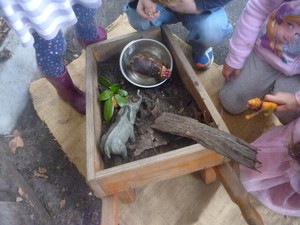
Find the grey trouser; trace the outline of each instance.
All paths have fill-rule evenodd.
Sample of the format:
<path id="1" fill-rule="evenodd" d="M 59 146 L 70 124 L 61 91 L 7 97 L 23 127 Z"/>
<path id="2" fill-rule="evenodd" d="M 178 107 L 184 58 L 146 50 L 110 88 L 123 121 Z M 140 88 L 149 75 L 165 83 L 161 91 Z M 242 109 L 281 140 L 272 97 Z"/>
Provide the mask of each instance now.
<path id="1" fill-rule="evenodd" d="M 220 99 L 223 106 L 229 113 L 235 114 L 239 114 L 247 109 L 247 102 L 249 99 L 258 97 L 261 98 L 266 94 L 271 93 L 284 92 L 295 93 L 300 90 L 300 74 L 289 77 L 285 75 L 281 72 L 270 65 L 261 59 L 253 52 L 248 56 L 248 57 L 243 68 L 238 78 L 234 79 L 231 78 L 230 81 L 226 81 L 221 89 L 220 94 Z M 300 115 L 300 109 L 294 111 L 288 112 L 276 113 L 276 115 L 281 122 L 281 123 L 285 124 L 299 117 Z"/>

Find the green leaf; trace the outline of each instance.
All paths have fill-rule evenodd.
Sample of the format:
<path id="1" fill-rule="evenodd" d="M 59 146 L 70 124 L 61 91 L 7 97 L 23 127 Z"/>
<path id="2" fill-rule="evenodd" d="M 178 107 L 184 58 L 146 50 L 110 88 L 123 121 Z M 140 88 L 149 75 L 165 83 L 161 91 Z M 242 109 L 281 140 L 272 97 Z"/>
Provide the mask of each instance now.
<path id="1" fill-rule="evenodd" d="M 98 82 L 104 86 L 108 87 L 108 88 L 113 85 L 108 79 L 103 76 L 99 76 L 98 81 Z"/>
<path id="2" fill-rule="evenodd" d="M 105 122 L 109 123 L 111 118 L 112 118 L 114 111 L 114 105 L 111 97 L 109 100 L 108 98 L 108 100 L 104 102 L 104 111 L 103 115 Z"/>
<path id="3" fill-rule="evenodd" d="M 99 94 L 98 101 L 104 101 L 110 99 L 114 94 L 112 91 L 107 89 L 108 90 L 103 91 L 100 95 Z"/>
<path id="4" fill-rule="evenodd" d="M 109 88 L 113 93 L 117 93 L 121 86 L 120 84 L 114 84 L 109 87 Z"/>
<path id="5" fill-rule="evenodd" d="M 128 94 L 129 93 L 125 90 L 120 88 L 117 93 L 121 96 L 126 97 Z"/>
<path id="6" fill-rule="evenodd" d="M 128 103 L 128 99 L 127 98 L 122 96 L 118 94 L 114 94 L 116 95 L 114 96 L 119 106 L 122 107 L 124 106 L 124 104 Z"/>

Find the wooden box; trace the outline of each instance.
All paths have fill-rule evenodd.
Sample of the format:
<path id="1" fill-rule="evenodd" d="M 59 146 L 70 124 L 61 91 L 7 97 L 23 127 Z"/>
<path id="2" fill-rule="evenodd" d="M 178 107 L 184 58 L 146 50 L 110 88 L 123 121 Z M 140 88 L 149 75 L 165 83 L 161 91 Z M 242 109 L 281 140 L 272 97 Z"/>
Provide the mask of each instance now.
<path id="1" fill-rule="evenodd" d="M 97 100 L 99 93 L 98 88 L 97 63 L 103 61 L 116 54 L 121 52 L 124 46 L 131 41 L 140 38 L 150 38 L 155 39 L 165 44 L 170 51 L 173 57 L 175 65 L 182 80 L 195 99 L 199 107 L 205 114 L 206 120 L 211 122 L 218 121 L 216 126 L 224 131 L 228 131 L 226 126 L 211 100 L 205 90 L 200 83 L 192 78 L 196 75 L 178 42 L 177 38 L 173 35 L 167 27 L 162 27 L 142 32 L 137 32 L 111 39 L 89 46 L 86 51 L 86 98 L 87 102 L 86 115 L 86 140 L 87 162 L 87 181 L 96 196 L 101 198 L 138 187 L 146 185 L 153 182 L 164 180 L 180 176 L 204 169 L 213 167 L 221 164 L 228 160 L 223 156 L 218 154 L 211 150 L 204 147 L 199 144 L 195 144 L 178 149 L 175 149 L 169 152 L 147 158 L 106 169 L 104 169 L 104 165 L 98 147 L 101 135 L 101 111 L 99 102 Z"/>

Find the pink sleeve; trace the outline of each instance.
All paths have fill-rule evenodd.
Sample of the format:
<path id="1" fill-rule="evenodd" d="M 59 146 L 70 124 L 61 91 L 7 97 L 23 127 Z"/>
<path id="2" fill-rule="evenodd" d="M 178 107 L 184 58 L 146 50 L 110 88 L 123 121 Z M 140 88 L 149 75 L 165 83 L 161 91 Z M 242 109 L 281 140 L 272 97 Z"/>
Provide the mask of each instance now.
<path id="1" fill-rule="evenodd" d="M 281 4 L 284 0 L 249 0 L 240 17 L 229 44 L 229 52 L 225 61 L 230 66 L 236 69 L 241 69 L 244 64 L 246 59 L 252 50 L 254 45 L 262 26 L 266 19 L 269 14 Z"/>

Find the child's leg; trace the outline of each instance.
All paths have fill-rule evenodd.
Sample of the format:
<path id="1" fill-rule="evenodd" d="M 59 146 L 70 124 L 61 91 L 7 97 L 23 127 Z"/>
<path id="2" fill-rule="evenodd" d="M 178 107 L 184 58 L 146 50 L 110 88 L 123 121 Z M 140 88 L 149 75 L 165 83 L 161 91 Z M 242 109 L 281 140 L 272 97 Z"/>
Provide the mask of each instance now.
<path id="1" fill-rule="evenodd" d="M 236 79 L 232 78 L 228 81 L 226 81 L 221 89 L 220 94 L 220 99 L 223 106 L 229 113 L 235 114 L 239 114 L 247 109 L 247 101 L 252 98 L 260 98 L 271 91 L 273 87 L 275 80 L 283 74 L 262 60 L 258 57 L 252 52 L 248 57 L 246 62 L 240 74 Z"/>
<path id="2" fill-rule="evenodd" d="M 35 39 L 34 46 L 36 54 L 36 61 L 39 68 L 45 76 L 58 76 L 62 74 L 65 70 L 65 65 L 63 60 L 63 56 L 66 50 L 66 43 L 62 31 L 59 31 L 56 37 L 50 40 L 46 40 L 41 37 L 36 33 L 33 33 L 34 41 Z"/>
<path id="3" fill-rule="evenodd" d="M 59 31 L 56 37 L 50 40 L 45 40 L 36 33 L 33 34 L 34 40 L 34 46 L 36 53 L 36 58 L 37 64 L 39 68 L 48 81 L 56 88 L 58 95 L 80 113 L 85 115 L 85 94 L 78 88 L 74 85 L 72 80 L 66 68 L 63 60 L 63 56 L 66 49 L 66 45 L 64 37 L 62 31 Z"/>
<path id="4" fill-rule="evenodd" d="M 179 22 L 177 18 L 175 16 L 173 12 L 159 5 L 157 5 L 157 10 L 161 11 L 160 12 L 160 16 L 156 19 L 151 21 L 144 20 L 136 11 L 136 9 L 138 1 L 132 1 L 130 2 L 124 6 L 124 11 L 127 15 L 129 22 L 134 29 L 139 30 L 146 30 L 152 27 L 158 27 L 164 24 L 173 24 Z"/>
<path id="5" fill-rule="evenodd" d="M 276 81 L 274 85 L 274 88 L 273 93 L 282 92 L 286 92 L 293 93 L 293 94 L 300 90 L 300 75 L 296 75 L 291 77 L 288 77 L 284 75 L 281 75 Z M 293 111 L 287 112 L 279 112 L 281 113 L 275 112 L 276 117 L 277 116 L 281 123 L 286 124 L 299 117 L 300 117 L 300 109 L 298 109 Z"/>
<path id="6" fill-rule="evenodd" d="M 76 32 L 78 36 L 78 38 L 86 40 L 93 40 L 99 37 L 96 18 L 97 10 L 97 9 L 88 8 L 83 6 L 79 4 L 74 4 L 73 9 L 75 13 L 78 20 L 78 21 L 75 26 Z"/>
<path id="7" fill-rule="evenodd" d="M 227 15 L 224 9 L 225 8 L 221 8 L 216 11 L 212 12 L 206 12 L 196 15 L 183 15 L 185 14 L 178 15 L 178 18 L 189 31 L 188 37 L 188 41 L 192 48 L 193 52 L 196 57 L 201 57 L 209 47 L 213 47 L 217 45 L 223 41 L 223 40 L 231 35 L 233 29 L 231 24 L 228 23 Z"/>
<path id="8" fill-rule="evenodd" d="M 75 13 L 78 20 L 75 26 L 76 34 L 81 45 L 84 49 L 87 45 L 94 43 L 107 39 L 107 35 L 105 29 L 102 27 L 97 25 L 96 15 L 97 13 L 97 9 L 88 8 L 83 6 L 79 4 L 74 4 L 73 9 Z"/>

